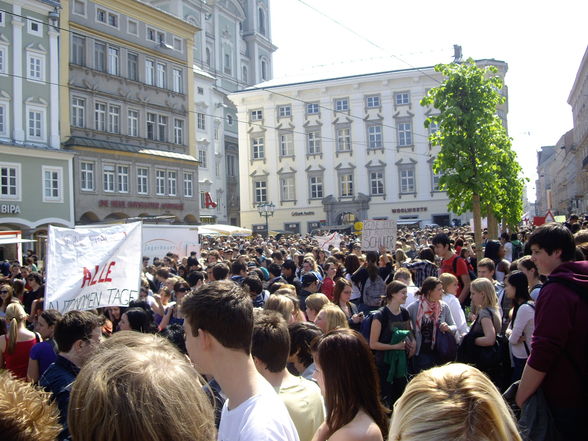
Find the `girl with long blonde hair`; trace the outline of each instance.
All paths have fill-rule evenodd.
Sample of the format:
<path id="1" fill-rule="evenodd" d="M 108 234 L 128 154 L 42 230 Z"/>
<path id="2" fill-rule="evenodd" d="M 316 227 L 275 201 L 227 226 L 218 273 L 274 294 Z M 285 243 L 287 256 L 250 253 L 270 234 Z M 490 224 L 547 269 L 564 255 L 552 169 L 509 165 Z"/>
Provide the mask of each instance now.
<path id="1" fill-rule="evenodd" d="M 20 303 L 10 303 L 6 309 L 6 321 L 8 325 L 8 333 L 2 338 L 0 338 L 0 368 L 4 367 L 13 373 L 17 378 L 26 379 L 30 351 L 37 342 L 41 341 L 40 337 L 26 328 L 26 323 L 27 315 L 23 307 Z"/>

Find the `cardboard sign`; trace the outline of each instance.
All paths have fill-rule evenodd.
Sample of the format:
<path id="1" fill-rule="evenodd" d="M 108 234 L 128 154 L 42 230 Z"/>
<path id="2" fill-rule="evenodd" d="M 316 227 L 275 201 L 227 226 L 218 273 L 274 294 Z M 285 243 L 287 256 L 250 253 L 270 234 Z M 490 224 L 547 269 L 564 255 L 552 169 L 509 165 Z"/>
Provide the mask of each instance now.
<path id="1" fill-rule="evenodd" d="M 361 247 L 363 251 L 379 251 L 381 247 L 384 247 L 390 251 L 394 250 L 396 246 L 397 226 L 395 220 L 364 220 L 363 225 Z"/>
<path id="2" fill-rule="evenodd" d="M 47 280 L 45 294 L 45 309 L 55 309 L 63 313 L 72 310 L 85 310 L 109 306 L 128 306 L 130 301 L 138 298 L 140 281 L 142 246 L 142 222 L 103 227 L 94 227 L 71 229 L 49 226 L 47 254 Z"/>
<path id="3" fill-rule="evenodd" d="M 323 250 L 328 250 L 331 245 L 336 248 L 339 248 L 342 239 L 340 234 L 336 232 L 325 236 L 314 236 L 313 239 L 317 241 L 319 246 Z"/>

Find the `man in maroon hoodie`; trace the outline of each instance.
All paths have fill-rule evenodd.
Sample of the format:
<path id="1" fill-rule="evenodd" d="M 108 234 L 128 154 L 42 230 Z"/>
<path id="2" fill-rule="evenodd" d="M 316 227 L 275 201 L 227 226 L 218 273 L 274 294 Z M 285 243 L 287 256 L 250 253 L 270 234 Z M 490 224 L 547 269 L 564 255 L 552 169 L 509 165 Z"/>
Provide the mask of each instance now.
<path id="1" fill-rule="evenodd" d="M 541 386 L 554 418 L 556 426 L 566 441 L 586 439 L 585 419 L 588 411 L 586 374 L 588 365 L 588 301 L 584 298 L 588 293 L 588 261 L 574 261 L 575 255 L 574 239 L 569 230 L 562 225 L 552 223 L 541 226 L 533 232 L 528 241 L 532 254 L 532 258 L 540 273 L 549 277 L 549 282 L 545 284 L 541 290 L 536 304 L 535 321 L 535 329 L 532 339 L 532 350 L 526 364 L 516 398 L 517 404 L 521 406 Z"/>

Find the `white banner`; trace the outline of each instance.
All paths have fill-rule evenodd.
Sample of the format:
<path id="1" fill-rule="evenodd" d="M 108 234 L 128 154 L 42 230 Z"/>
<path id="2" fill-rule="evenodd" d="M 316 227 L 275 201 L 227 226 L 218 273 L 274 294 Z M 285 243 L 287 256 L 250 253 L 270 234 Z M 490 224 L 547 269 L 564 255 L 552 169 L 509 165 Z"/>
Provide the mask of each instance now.
<path id="1" fill-rule="evenodd" d="M 396 246 L 397 226 L 395 220 L 364 220 L 363 224 L 361 245 L 362 251 L 379 251 L 381 247 L 385 247 L 389 251 L 394 250 Z"/>
<path id="2" fill-rule="evenodd" d="M 142 246 L 142 222 L 106 226 L 71 229 L 49 226 L 47 254 L 47 280 L 45 294 L 45 309 L 54 309 L 64 312 L 72 310 L 85 310 L 109 306 L 127 306 L 131 300 L 137 299 L 140 281 Z"/>
<path id="3" fill-rule="evenodd" d="M 151 262 L 154 257 L 162 258 L 169 252 L 176 254 L 181 258 L 189 256 L 191 251 L 196 251 L 200 256 L 200 248 L 198 236 L 199 232 L 198 227 L 194 226 L 145 225 L 144 225 L 143 226 L 142 234 L 143 240 L 143 256 L 149 257 Z"/>
<path id="4" fill-rule="evenodd" d="M 314 236 L 313 238 L 317 241 L 320 248 L 327 251 L 332 244 L 334 248 L 339 248 L 342 239 L 340 234 L 336 232 L 325 236 Z"/>

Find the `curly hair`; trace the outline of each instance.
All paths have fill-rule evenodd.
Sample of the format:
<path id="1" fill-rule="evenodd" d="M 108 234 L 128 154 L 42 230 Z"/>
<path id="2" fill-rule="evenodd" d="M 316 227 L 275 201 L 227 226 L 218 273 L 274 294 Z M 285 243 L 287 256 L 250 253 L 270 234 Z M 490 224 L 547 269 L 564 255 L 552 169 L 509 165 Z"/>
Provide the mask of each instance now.
<path id="1" fill-rule="evenodd" d="M 0 419 L 0 432 L 4 440 L 27 441 L 54 441 L 62 429 L 59 423 L 59 413 L 56 405 L 50 401 L 50 394 L 41 390 L 26 382 L 18 379 L 7 371 L 0 371 Z"/>

